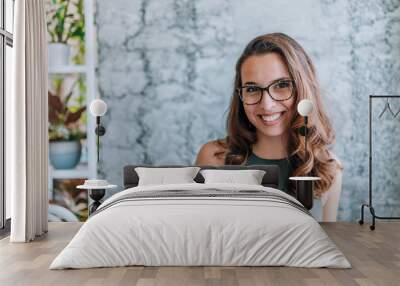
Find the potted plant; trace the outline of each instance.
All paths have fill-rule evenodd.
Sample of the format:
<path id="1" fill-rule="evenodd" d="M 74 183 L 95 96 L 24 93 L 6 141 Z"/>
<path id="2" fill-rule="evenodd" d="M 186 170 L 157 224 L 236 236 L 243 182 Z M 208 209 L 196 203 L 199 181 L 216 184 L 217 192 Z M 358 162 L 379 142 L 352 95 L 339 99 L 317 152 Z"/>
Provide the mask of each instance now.
<path id="1" fill-rule="evenodd" d="M 84 37 L 84 23 L 83 0 L 52 0 L 48 3 L 47 18 L 47 28 L 50 38 L 50 42 L 48 46 L 49 66 L 64 66 L 69 64 L 70 50 L 68 43 L 69 40 L 76 38 L 82 42 Z"/>
<path id="2" fill-rule="evenodd" d="M 54 80 L 55 88 L 55 92 L 48 91 L 49 115 L 49 138 L 50 142 L 49 147 L 49 156 L 50 162 L 55 169 L 69 169 L 73 168 L 79 163 L 81 155 L 81 139 L 86 138 L 86 133 L 81 130 L 80 120 L 86 109 L 84 96 L 77 96 L 75 105 L 70 104 L 73 93 L 74 87 L 78 81 L 75 81 L 67 95 L 63 97 L 63 85 L 65 80 L 61 78 Z"/>

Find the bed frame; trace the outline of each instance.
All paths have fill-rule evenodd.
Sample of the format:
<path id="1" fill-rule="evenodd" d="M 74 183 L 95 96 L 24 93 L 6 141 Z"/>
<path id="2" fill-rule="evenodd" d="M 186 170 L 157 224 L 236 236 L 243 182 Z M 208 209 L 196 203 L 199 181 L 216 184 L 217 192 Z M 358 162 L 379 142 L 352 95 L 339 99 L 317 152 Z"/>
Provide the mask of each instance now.
<path id="1" fill-rule="evenodd" d="M 267 171 L 262 180 L 262 185 L 267 187 L 278 188 L 279 182 L 279 174 L 280 170 L 278 165 L 252 165 L 248 166 L 236 165 L 226 165 L 222 166 L 197 166 L 203 169 L 210 169 L 233 170 L 246 170 L 251 169 L 262 170 Z M 124 189 L 135 187 L 138 185 L 139 177 L 134 169 L 137 167 L 150 167 L 154 168 L 158 167 L 163 168 L 189 167 L 191 166 L 177 165 L 161 165 L 157 166 L 147 165 L 128 165 L 124 167 L 123 181 Z M 200 173 L 200 171 L 194 179 L 198 183 L 204 183 L 204 179 Z"/>

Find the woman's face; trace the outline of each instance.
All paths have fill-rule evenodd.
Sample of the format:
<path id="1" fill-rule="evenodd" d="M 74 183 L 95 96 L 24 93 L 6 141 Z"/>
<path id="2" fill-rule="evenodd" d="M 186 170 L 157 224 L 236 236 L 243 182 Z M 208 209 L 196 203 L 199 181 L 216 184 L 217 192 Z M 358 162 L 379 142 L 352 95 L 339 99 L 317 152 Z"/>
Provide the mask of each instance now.
<path id="1" fill-rule="evenodd" d="M 263 135 L 270 137 L 283 135 L 288 130 L 291 119 L 294 113 L 294 106 L 295 98 L 293 95 L 290 99 L 283 101 L 276 101 L 271 98 L 265 90 L 259 103 L 252 105 L 243 104 L 246 115 L 250 122 L 256 128 L 258 137 Z M 241 71 L 242 86 L 252 85 L 256 85 L 261 87 L 265 87 L 280 79 L 291 79 L 289 72 L 286 65 L 279 54 L 275 53 L 269 53 L 264 55 L 249 56 L 242 64 Z"/>

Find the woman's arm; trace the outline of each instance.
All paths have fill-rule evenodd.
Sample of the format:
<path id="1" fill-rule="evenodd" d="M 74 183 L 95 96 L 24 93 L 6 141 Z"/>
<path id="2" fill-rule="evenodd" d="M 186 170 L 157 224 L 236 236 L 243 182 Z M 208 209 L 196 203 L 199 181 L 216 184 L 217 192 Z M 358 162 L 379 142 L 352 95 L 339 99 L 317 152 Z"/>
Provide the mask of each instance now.
<path id="1" fill-rule="evenodd" d="M 337 167 L 335 176 L 331 186 L 327 192 L 326 191 L 327 199 L 327 200 L 323 207 L 323 214 L 322 221 L 327 222 L 333 222 L 337 220 L 337 213 L 342 187 L 342 169 L 338 168 Z M 342 164 L 336 156 L 332 153 L 331 153 L 333 158 L 342 166 Z"/>

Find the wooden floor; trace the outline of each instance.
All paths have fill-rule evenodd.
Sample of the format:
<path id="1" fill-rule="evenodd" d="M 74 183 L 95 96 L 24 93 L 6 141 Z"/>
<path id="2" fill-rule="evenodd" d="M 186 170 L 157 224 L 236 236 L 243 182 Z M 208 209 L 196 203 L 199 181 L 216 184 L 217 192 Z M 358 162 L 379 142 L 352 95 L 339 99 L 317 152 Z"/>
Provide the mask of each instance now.
<path id="1" fill-rule="evenodd" d="M 142 286 L 159 285 L 175 286 L 182 285 L 253 285 L 257 286 L 266 285 L 382 285 L 400 285 L 400 222 L 383 222 L 379 221 L 375 231 L 370 231 L 367 225 L 360 226 L 355 223 L 323 223 L 322 225 L 331 238 L 344 253 L 354 267 L 348 270 L 338 269 L 315 269 L 280 267 L 129 267 L 76 270 L 48 270 L 49 265 L 55 257 L 66 245 L 80 227 L 81 223 L 50 223 L 48 234 L 31 243 L 23 244 L 9 243 L 8 237 L 0 241 L 0 286 L 35 285 L 53 285 L 57 286 L 66 285 L 70 286 L 81 285 L 138 285 Z"/>

